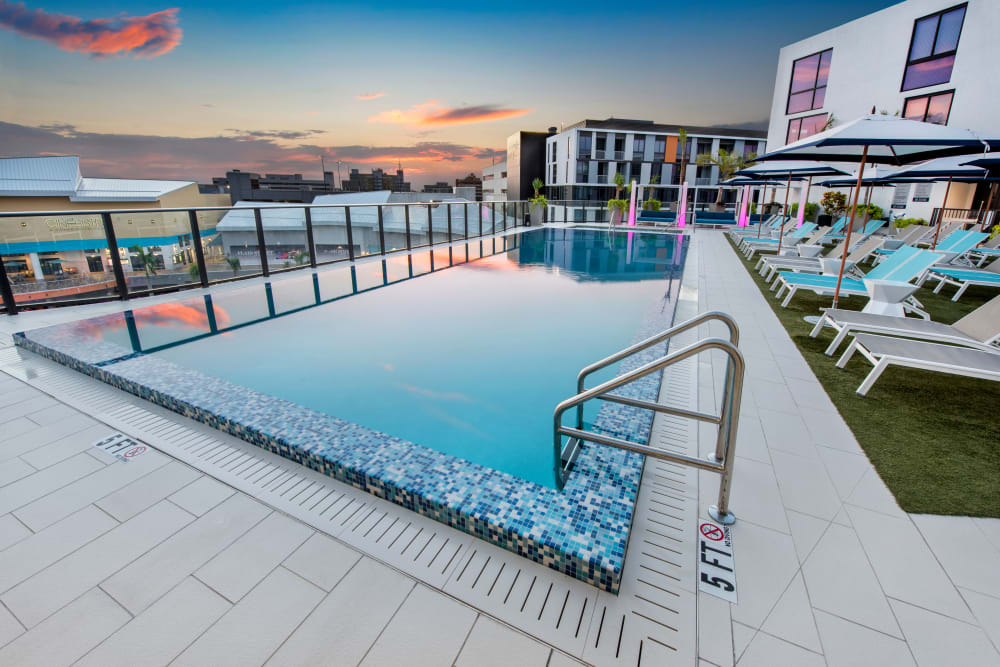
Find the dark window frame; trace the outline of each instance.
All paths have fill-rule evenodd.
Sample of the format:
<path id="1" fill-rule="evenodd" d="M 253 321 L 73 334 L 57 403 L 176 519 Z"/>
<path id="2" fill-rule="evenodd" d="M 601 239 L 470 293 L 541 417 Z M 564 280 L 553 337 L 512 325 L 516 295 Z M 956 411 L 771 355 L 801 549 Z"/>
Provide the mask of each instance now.
<path id="1" fill-rule="evenodd" d="M 951 75 L 947 81 L 906 89 L 905 85 L 906 75 L 910 66 L 949 57 L 956 57 L 959 44 L 964 27 L 964 20 L 967 15 L 968 2 L 964 2 L 914 19 L 911 35 L 911 39 L 908 46 L 906 58 L 901 79 L 900 92 L 906 92 L 935 85 L 950 83 Z M 935 54 L 934 50 L 936 46 L 940 30 L 940 17 L 947 13 L 960 8 L 964 8 L 961 24 L 959 25 L 958 36 L 954 49 L 944 52 Z M 910 56 L 916 36 L 917 26 L 921 21 L 938 16 L 938 22 L 931 48 L 931 55 L 911 61 Z"/>
<path id="2" fill-rule="evenodd" d="M 905 113 L 907 105 L 911 100 L 915 100 L 927 98 L 928 102 L 927 107 L 924 112 L 924 118 L 919 122 L 928 122 L 926 119 L 928 111 L 930 107 L 930 101 L 933 97 L 950 94 L 952 98 L 948 108 L 948 112 L 942 125 L 947 125 L 950 118 L 950 111 L 953 106 L 956 89 L 943 90 L 912 96 L 904 99 L 901 116 L 905 118 Z"/>
<path id="3" fill-rule="evenodd" d="M 799 135 L 801 135 L 801 121 L 820 116 L 825 116 L 829 119 L 829 112 L 822 112 L 817 114 L 811 114 L 804 116 L 798 116 L 794 118 L 789 118 L 786 127 L 786 145 L 794 142 L 802 137 L 798 135 L 795 139 L 789 140 L 789 134 L 791 123 L 798 121 L 800 122 L 799 129 Z"/>
<path id="4" fill-rule="evenodd" d="M 786 98 L 786 115 L 790 115 L 794 113 L 805 113 L 821 109 L 825 106 L 825 91 L 824 94 L 824 104 L 819 107 L 810 106 L 809 109 L 802 110 L 795 112 L 790 112 L 789 110 L 792 93 L 792 87 L 794 82 L 795 64 L 800 61 L 816 56 L 818 56 L 816 72 L 812 87 L 797 92 L 794 94 L 800 94 L 809 90 L 813 93 L 811 105 L 815 103 L 816 90 L 821 87 L 827 89 L 828 83 L 823 86 L 817 86 L 821 63 L 823 53 L 830 52 L 831 66 L 832 68 L 832 55 L 833 47 L 829 47 L 793 60 L 789 78 L 788 90 Z"/>

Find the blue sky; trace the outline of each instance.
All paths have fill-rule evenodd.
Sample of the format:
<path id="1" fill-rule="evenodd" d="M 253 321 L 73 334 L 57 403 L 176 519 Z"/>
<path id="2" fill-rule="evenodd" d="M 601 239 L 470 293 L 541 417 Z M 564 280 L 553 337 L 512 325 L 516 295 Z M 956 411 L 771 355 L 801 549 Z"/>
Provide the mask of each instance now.
<path id="1" fill-rule="evenodd" d="M 492 3 L 438 2 L 430 6 L 390 2 L 374 7 L 325 2 L 288 3 L 258 2 L 176 5 L 169 2 L 80 3 L 74 2 L 0 3 L 0 154 L 80 153 L 87 174 L 208 179 L 231 167 L 276 171 L 319 171 L 319 156 L 363 169 L 401 163 L 414 183 L 453 178 L 491 163 L 511 132 L 615 116 L 700 125 L 761 123 L 768 114 L 779 47 L 890 5 L 891 0 L 841 0 L 836 3 L 731 0 L 647 3 L 609 15 L 607 2 Z"/>

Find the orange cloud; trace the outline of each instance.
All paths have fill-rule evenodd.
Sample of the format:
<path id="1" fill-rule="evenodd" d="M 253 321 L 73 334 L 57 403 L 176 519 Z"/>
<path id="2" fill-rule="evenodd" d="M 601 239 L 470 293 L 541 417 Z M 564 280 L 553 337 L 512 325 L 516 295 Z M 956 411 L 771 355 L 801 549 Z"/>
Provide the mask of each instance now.
<path id="1" fill-rule="evenodd" d="M 378 92 L 372 93 L 363 94 L 356 96 L 356 99 L 361 100 L 370 100 L 379 98 L 385 96 L 385 92 Z"/>
<path id="2" fill-rule="evenodd" d="M 368 122 L 400 124 L 418 126 L 445 126 L 484 122 L 516 117 L 531 113 L 533 109 L 519 109 L 507 108 L 492 104 L 458 107 L 442 107 L 437 100 L 430 100 L 424 103 L 416 105 L 407 110 L 389 110 L 368 118 Z"/>
<path id="3" fill-rule="evenodd" d="M 28 37 L 47 41 L 66 51 L 86 53 L 96 57 L 123 55 L 138 57 L 154 57 L 165 54 L 180 44 L 183 33 L 177 24 L 178 8 L 167 9 L 145 16 L 133 17 L 124 15 L 112 18 L 85 20 L 72 16 L 56 13 L 50 13 L 40 9 L 30 10 L 22 3 L 16 3 L 0 0 L 0 26 Z"/>

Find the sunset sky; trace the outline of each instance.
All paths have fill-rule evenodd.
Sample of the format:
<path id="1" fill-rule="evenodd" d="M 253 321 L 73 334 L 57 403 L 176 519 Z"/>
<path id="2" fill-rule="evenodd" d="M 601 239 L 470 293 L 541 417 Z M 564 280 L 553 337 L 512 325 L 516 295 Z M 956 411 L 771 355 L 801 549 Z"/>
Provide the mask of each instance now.
<path id="1" fill-rule="evenodd" d="M 607 2 L 483 3 L 441 1 L 426 9 L 415 3 L 382 2 L 375 8 L 331 2 L 170 4 L 156 1 L 16 3 L 0 0 L 0 155 L 80 154 L 84 175 L 208 180 L 232 168 L 319 176 L 321 154 L 331 170 L 342 160 L 343 169 L 402 166 L 415 186 L 477 172 L 503 154 L 507 135 L 519 129 L 540 130 L 589 118 L 624 117 L 700 125 L 733 124 L 762 127 L 768 111 L 779 47 L 890 5 L 893 0 L 840 0 L 834 3 L 729 0 L 641 3 L 609 15 Z"/>

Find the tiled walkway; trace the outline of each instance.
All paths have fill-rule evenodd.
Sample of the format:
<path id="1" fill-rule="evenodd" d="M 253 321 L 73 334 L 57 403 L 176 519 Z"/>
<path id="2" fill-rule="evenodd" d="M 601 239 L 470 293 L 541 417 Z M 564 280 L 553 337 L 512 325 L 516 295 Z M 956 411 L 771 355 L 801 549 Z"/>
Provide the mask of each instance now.
<path id="1" fill-rule="evenodd" d="M 407 665 L 572 665 L 575 661 L 467 606 L 153 449 L 126 464 L 90 447 L 111 428 L 15 379 L 0 374 L 0 665 L 284 664 Z M 738 318 L 748 367 L 732 506 L 739 519 L 734 528 L 739 605 L 699 593 L 697 641 L 702 665 L 1000 665 L 1000 520 L 905 515 L 898 507 L 720 233 L 698 231 L 688 260 L 696 273 L 699 310 L 722 309 Z M 8 332 L 123 308 L 122 304 L 105 304 L 81 310 L 44 311 L 0 320 L 0 329 Z M 707 412 L 722 381 L 722 356 L 700 361 L 700 406 Z M 718 477 L 701 473 L 701 511 L 713 503 Z M 714 446 L 714 429 L 704 428 L 699 439 L 703 454 Z"/>
<path id="2" fill-rule="evenodd" d="M 699 652 L 704 663 L 719 665 L 894 665 L 998 665 L 1000 641 L 1000 520 L 906 514 L 899 508 L 794 345 L 720 232 L 697 232 L 700 310 L 722 310 L 735 316 L 741 328 L 740 346 L 748 362 L 732 502 L 737 518 L 734 536 L 740 603 L 735 606 L 704 594 L 699 595 Z M 702 407 L 707 410 L 722 380 L 722 358 L 701 366 Z M 713 475 L 702 473 L 702 508 L 710 504 L 717 485 Z M 703 431 L 702 452 L 707 454 L 715 443 L 710 431 Z M 712 328 L 713 335 L 724 336 L 725 328 Z"/>

